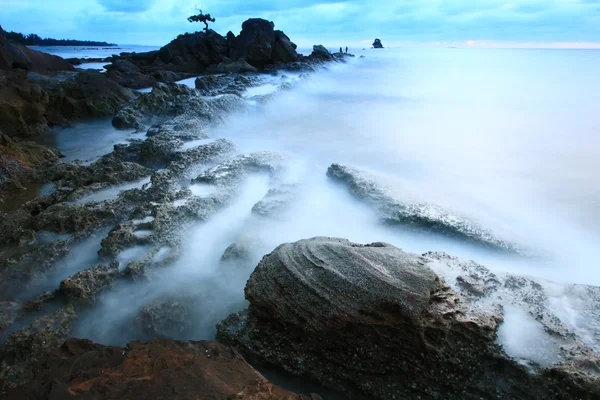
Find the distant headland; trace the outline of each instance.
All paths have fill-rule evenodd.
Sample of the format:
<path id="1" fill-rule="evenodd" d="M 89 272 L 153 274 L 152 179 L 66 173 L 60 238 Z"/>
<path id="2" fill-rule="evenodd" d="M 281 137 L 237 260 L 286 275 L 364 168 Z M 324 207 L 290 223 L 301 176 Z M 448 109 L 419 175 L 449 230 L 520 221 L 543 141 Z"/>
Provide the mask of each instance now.
<path id="1" fill-rule="evenodd" d="M 21 45 L 32 46 L 93 46 L 112 47 L 116 47 L 117 44 L 105 42 L 91 41 L 85 41 L 65 39 L 42 38 L 36 34 L 29 34 L 25 35 L 21 33 L 13 32 L 5 32 L 5 36 L 10 40 Z"/>

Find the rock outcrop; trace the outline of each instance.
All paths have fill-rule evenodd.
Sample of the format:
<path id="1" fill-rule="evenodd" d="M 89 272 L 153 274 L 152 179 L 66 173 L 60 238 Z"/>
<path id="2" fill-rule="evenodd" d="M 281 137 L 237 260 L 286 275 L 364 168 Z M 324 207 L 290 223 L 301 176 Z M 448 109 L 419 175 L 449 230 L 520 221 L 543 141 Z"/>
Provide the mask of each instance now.
<path id="1" fill-rule="evenodd" d="M 380 49 L 384 48 L 380 39 L 375 39 L 373 45 L 372 43 L 373 48 Z"/>
<path id="2" fill-rule="evenodd" d="M 569 342 L 577 345 L 566 352 L 564 361 L 547 369 L 539 368 L 532 371 L 508 357 L 495 341 L 503 316 L 502 309 L 486 311 L 453 290 L 428 266 L 432 259 L 408 253 L 384 243 L 360 245 L 342 239 L 314 238 L 280 246 L 262 260 L 248 281 L 245 292 L 250 305 L 247 311 L 232 315 L 218 326 L 218 338 L 223 342 L 237 347 L 253 357 L 281 367 L 293 373 L 314 378 L 327 386 L 355 395 L 363 394 L 373 399 L 412 398 L 482 399 L 503 398 L 526 399 L 543 398 L 556 399 L 579 398 L 592 399 L 600 395 L 600 359 L 590 349 L 573 339 Z"/>
<path id="3" fill-rule="evenodd" d="M 87 340 L 71 339 L 40 362 L 37 366 L 35 375 L 27 384 L 9 392 L 2 398 L 15 400 L 41 398 L 82 399 L 100 398 L 111 399 L 194 399 L 293 400 L 309 400 L 307 396 L 298 395 L 273 385 L 249 365 L 245 361 L 236 350 L 214 342 L 178 342 L 170 340 L 155 339 L 147 343 L 133 342 L 123 348 L 98 345 Z M 310 399 L 316 400 L 321 398 L 313 394 Z"/>
<path id="4" fill-rule="evenodd" d="M 31 71 L 41 73 L 46 73 L 60 71 L 74 71 L 74 67 L 68 62 L 60 57 L 30 49 L 28 47 L 16 44 L 7 39 L 1 26 L 0 27 L 0 70 L 14 70 Z"/>
<path id="5" fill-rule="evenodd" d="M 377 177 L 355 168 L 345 165 L 333 164 L 328 168 L 327 176 L 334 180 L 347 186 L 352 195 L 374 208 L 378 213 L 381 220 L 389 224 L 398 225 L 408 228 L 459 238 L 489 248 L 519 254 L 525 254 L 524 250 L 512 243 L 497 237 L 492 233 L 467 218 L 457 215 L 434 204 L 413 202 L 396 197 L 385 184 L 381 183 Z"/>

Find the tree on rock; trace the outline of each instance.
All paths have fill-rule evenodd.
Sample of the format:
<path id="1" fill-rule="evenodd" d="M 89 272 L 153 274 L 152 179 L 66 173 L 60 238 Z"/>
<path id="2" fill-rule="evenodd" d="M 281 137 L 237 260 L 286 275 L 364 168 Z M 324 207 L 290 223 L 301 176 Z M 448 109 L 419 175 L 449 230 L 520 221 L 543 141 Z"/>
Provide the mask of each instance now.
<path id="1" fill-rule="evenodd" d="M 198 13 L 198 14 L 188 17 L 188 21 L 192 23 L 193 22 L 201 22 L 205 24 L 206 26 L 204 31 L 208 31 L 208 22 L 215 22 L 215 18 L 211 17 L 211 15 L 209 14 L 204 14 L 199 8 Z"/>

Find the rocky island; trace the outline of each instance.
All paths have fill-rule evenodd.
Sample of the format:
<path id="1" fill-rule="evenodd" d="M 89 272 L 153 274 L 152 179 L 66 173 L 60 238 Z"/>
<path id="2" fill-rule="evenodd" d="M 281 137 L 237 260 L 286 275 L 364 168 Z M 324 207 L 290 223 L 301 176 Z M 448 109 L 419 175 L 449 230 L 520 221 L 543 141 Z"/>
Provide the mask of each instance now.
<path id="1" fill-rule="evenodd" d="M 510 274 L 497 275 L 484 266 L 439 252 L 412 254 L 386 243 L 354 243 L 342 238 L 316 237 L 279 245 L 256 265 L 249 255 L 258 238 L 252 226 L 218 254 L 219 264 L 215 275 L 226 282 L 244 277 L 246 302 L 234 305 L 240 312 L 222 315 L 215 330 L 216 341 L 175 340 L 198 332 L 193 310 L 222 289 L 219 279 L 197 280 L 178 269 L 184 283 L 164 274 L 185 257 L 185 241 L 194 226 L 208 226 L 226 209 L 234 206 L 252 178 L 259 175 L 267 190 L 247 208 L 255 219 L 275 224 L 302 188 L 287 181 L 290 154 L 272 151 L 237 152 L 234 140 L 207 135 L 211 128 L 223 126 L 228 116 L 273 100 L 272 94 L 243 97 L 267 75 L 281 78 L 295 72 L 300 83 L 315 71 L 354 57 L 314 45 L 311 55 L 303 56 L 289 37 L 264 18 L 244 21 L 240 34 L 221 35 L 210 29 L 180 36 L 159 50 L 145 53 L 125 53 L 112 57 L 105 73 L 79 70 L 63 59 L 32 50 L 7 40 L 0 29 L 0 194 L 7 205 L 0 213 L 0 399 L 104 398 L 159 399 L 321 399 L 319 394 L 294 392 L 275 385 L 256 369 L 267 365 L 336 391 L 342 398 L 395 399 L 591 399 L 600 398 L 600 360 L 596 348 L 566 325 L 548 304 L 549 292 L 537 279 Z M 436 205 L 400 199 L 372 173 L 331 160 L 331 166 L 315 173 L 372 210 L 370 216 L 393 229 L 458 238 L 476 246 L 516 256 L 530 256 L 525 248 L 467 218 Z M 33 141 L 52 128 L 103 117 L 117 129 L 142 133 L 90 162 L 61 162 L 61 151 Z M 512 357 L 497 341 L 502 326 L 509 322 L 517 311 L 541 325 L 540 338 L 551 355 Z M 106 306 L 116 315 L 137 301 L 141 304 L 112 328 L 134 341 L 112 346 L 72 337 L 77 333 L 106 328 L 94 322 L 94 311 Z M 600 287 L 562 284 L 561 289 L 591 320 L 585 331 L 598 335 L 594 322 L 600 318 Z M 16 204 L 13 196 L 44 184 L 53 185 L 53 191 Z M 212 247 L 213 230 L 203 231 L 195 245 Z M 91 253 L 93 258 L 68 259 L 73 252 Z M 292 83 L 279 83 L 277 92 L 293 91 Z M 193 77 L 194 87 L 176 82 Z M 238 221 L 217 220 L 221 226 Z M 160 286 L 152 296 L 143 295 Z"/>

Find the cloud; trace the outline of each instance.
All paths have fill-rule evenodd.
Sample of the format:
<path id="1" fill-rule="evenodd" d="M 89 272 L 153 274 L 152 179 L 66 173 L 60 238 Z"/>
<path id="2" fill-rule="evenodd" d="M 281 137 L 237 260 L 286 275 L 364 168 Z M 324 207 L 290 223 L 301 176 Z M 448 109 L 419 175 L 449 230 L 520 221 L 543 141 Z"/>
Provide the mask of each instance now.
<path id="1" fill-rule="evenodd" d="M 98 0 L 98 3 L 104 7 L 106 11 L 113 12 L 136 13 L 143 12 L 148 10 L 152 7 L 156 0 L 138 0 L 134 1 L 124 0 Z"/>

